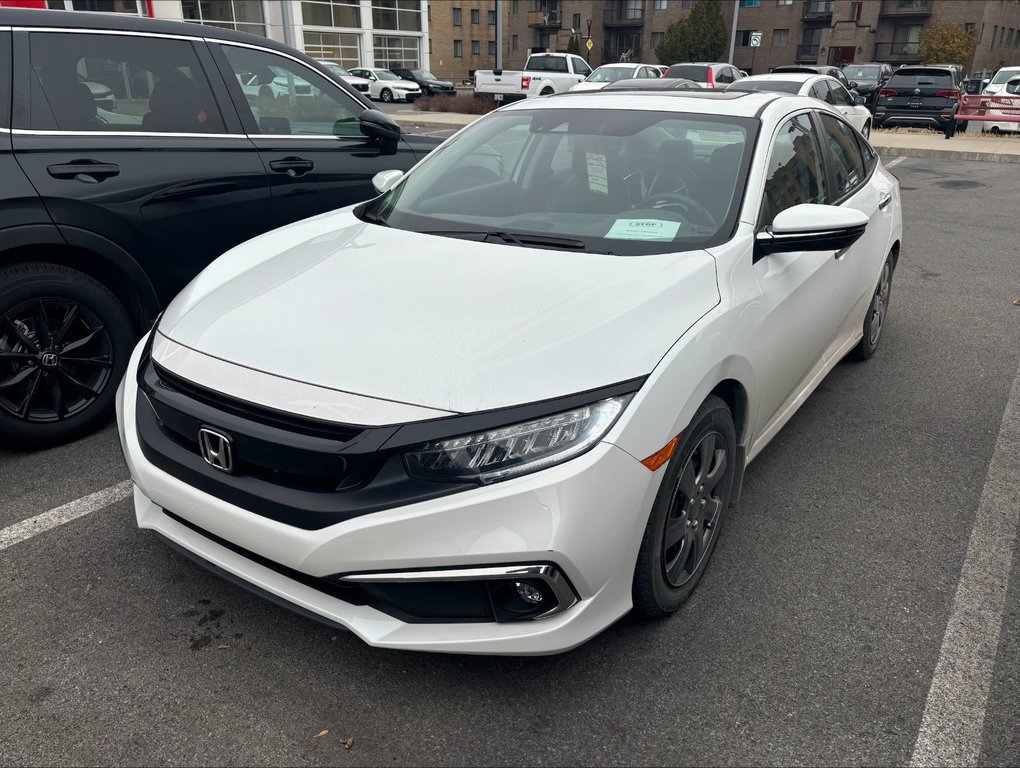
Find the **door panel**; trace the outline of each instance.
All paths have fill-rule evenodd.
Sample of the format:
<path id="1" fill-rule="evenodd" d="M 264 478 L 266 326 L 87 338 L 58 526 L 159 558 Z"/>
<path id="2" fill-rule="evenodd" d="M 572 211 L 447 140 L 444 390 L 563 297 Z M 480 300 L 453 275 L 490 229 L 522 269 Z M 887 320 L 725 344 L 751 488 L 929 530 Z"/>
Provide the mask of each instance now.
<path id="1" fill-rule="evenodd" d="M 168 300 L 207 263 L 234 245 L 265 230 L 262 209 L 270 200 L 265 171 L 252 143 L 244 136 L 227 134 L 221 103 L 215 99 L 193 44 L 186 40 L 78 33 L 34 32 L 16 34 L 17 102 L 14 147 L 19 161 L 57 225 L 93 231 L 128 251 L 148 273 L 162 301 Z"/>

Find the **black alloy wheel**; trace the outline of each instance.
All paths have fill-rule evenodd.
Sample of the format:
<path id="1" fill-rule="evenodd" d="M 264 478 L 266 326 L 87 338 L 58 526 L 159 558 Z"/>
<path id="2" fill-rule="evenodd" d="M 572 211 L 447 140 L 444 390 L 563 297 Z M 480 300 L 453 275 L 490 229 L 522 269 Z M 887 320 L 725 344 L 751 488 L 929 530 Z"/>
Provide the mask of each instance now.
<path id="1" fill-rule="evenodd" d="M 39 447 L 62 442 L 97 426 L 107 417 L 133 341 L 133 329 L 124 308 L 105 288 L 81 273 L 56 265 L 25 264 L 0 270 L 0 400 L 0 440 L 24 447 Z"/>
<path id="2" fill-rule="evenodd" d="M 681 437 L 680 442 L 666 469 L 645 531 L 636 565 L 633 586 L 633 600 L 636 613 L 647 618 L 665 617 L 673 613 L 689 598 L 703 575 L 718 540 L 725 512 L 729 507 L 736 469 L 736 435 L 731 413 L 725 402 L 711 395 L 700 407 Z"/>

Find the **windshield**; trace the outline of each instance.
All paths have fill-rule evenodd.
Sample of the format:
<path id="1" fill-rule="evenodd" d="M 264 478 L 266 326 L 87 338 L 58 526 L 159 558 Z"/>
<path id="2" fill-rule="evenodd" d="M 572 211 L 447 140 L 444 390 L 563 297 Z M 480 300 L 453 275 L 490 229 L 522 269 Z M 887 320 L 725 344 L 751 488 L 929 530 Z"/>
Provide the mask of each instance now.
<path id="1" fill-rule="evenodd" d="M 376 77 L 380 80 L 399 80 L 400 78 L 390 71 L 381 69 L 379 70 L 374 70 Z"/>
<path id="2" fill-rule="evenodd" d="M 842 69 L 845 76 L 851 81 L 874 80 L 878 80 L 880 74 L 881 68 L 877 66 L 847 66 Z"/>
<path id="3" fill-rule="evenodd" d="M 999 70 L 991 81 L 992 84 L 1001 84 L 1013 77 L 1020 75 L 1020 68 L 1013 68 L 1005 69 L 1006 68 Z"/>
<path id="4" fill-rule="evenodd" d="M 331 72 L 342 77 L 352 77 L 351 73 L 342 67 L 332 62 L 322 62 L 327 69 Z"/>
<path id="5" fill-rule="evenodd" d="M 425 80 L 440 80 L 434 74 L 427 70 L 415 69 L 410 71 L 413 76 Z"/>
<path id="6" fill-rule="evenodd" d="M 586 82 L 602 82 L 607 83 L 614 82 L 618 80 L 631 78 L 634 73 L 634 69 L 629 67 L 622 67 L 615 66 L 611 67 L 600 67 L 593 72 L 586 80 Z"/>
<path id="7" fill-rule="evenodd" d="M 473 124 L 428 156 L 416 169 L 390 191 L 362 206 L 358 213 L 363 220 L 407 230 L 500 243 L 629 255 L 674 252 L 720 244 L 732 235 L 758 121 L 752 119 L 633 110 L 519 109 L 493 113 Z"/>
<path id="8" fill-rule="evenodd" d="M 708 82 L 708 67 L 695 65 L 672 65 L 666 72 L 665 77 L 672 78 L 684 78 L 693 80 L 699 82 Z"/>
<path id="9" fill-rule="evenodd" d="M 800 81 L 772 80 L 765 81 L 763 80 L 758 81 L 744 78 L 728 86 L 726 90 L 731 91 L 753 91 L 776 92 L 793 94 L 797 94 L 804 83 Z"/>

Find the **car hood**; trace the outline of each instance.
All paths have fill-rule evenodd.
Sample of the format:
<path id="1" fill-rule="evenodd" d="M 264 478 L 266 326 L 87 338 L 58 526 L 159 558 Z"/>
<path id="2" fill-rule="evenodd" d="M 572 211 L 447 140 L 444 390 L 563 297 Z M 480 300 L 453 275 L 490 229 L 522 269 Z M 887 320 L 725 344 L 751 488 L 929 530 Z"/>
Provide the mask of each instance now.
<path id="1" fill-rule="evenodd" d="M 351 75 L 353 76 L 344 76 L 343 79 L 348 83 L 354 85 L 358 85 L 369 84 L 372 82 L 370 80 L 357 76 Z"/>
<path id="2" fill-rule="evenodd" d="M 455 87 L 453 81 L 433 80 L 425 80 L 424 82 L 431 87 L 451 88 Z"/>
<path id="3" fill-rule="evenodd" d="M 396 80 L 382 80 L 378 81 L 380 85 L 384 87 L 387 85 L 398 86 L 413 89 L 421 89 L 417 82 L 401 79 Z"/>
<path id="4" fill-rule="evenodd" d="M 581 82 L 571 87 L 569 90 L 573 92 L 590 91 L 596 91 L 605 88 L 608 83 L 606 82 Z"/>
<path id="5" fill-rule="evenodd" d="M 158 327 L 163 335 L 198 352 L 265 373 L 336 390 L 447 411 L 465 413 L 522 404 L 583 391 L 647 375 L 682 334 L 719 302 L 714 259 L 705 251 L 634 257 L 516 247 L 433 236 L 363 223 L 347 209 L 315 217 L 268 233 L 233 249 L 204 270 L 168 307 Z"/>

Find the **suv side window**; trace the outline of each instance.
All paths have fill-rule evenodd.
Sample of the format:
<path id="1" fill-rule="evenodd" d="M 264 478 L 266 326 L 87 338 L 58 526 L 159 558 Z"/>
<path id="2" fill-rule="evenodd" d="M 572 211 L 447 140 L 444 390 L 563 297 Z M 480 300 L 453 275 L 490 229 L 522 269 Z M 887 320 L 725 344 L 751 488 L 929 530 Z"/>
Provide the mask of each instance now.
<path id="1" fill-rule="evenodd" d="M 862 155 L 856 131 L 848 125 L 832 115 L 820 114 L 826 141 L 835 161 L 834 165 L 836 184 L 835 197 L 841 197 L 852 192 L 862 185 L 867 175 L 866 164 Z"/>
<path id="2" fill-rule="evenodd" d="M 115 132 L 200 133 L 223 133 L 226 129 L 205 75 L 190 41 L 163 38 L 75 33 L 35 32 L 28 37 L 31 68 L 29 127 L 36 130 Z"/>
<path id="3" fill-rule="evenodd" d="M 824 166 L 817 136 L 808 114 L 801 114 L 787 120 L 780 128 L 773 145 L 764 192 L 762 221 L 770 225 L 777 214 L 786 209 L 802 203 L 826 203 L 828 198 Z"/>
<path id="4" fill-rule="evenodd" d="M 249 107 L 257 133 L 269 135 L 334 136 L 360 136 L 359 119 L 364 107 L 326 78 L 305 65 L 281 55 L 262 50 L 223 44 L 221 48 Z"/>

